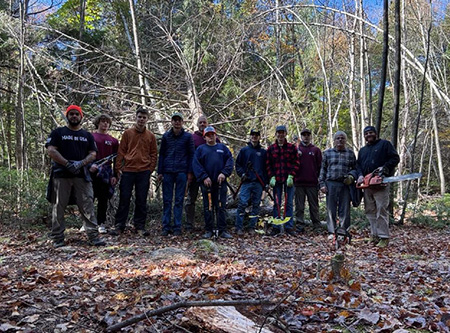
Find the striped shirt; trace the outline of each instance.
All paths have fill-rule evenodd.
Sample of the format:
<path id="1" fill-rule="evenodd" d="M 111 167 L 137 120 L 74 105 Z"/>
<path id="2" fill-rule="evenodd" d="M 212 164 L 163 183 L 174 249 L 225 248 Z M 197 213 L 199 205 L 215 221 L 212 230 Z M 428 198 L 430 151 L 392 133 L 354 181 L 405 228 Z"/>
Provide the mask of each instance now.
<path id="1" fill-rule="evenodd" d="M 345 176 L 351 171 L 356 169 L 356 158 L 354 152 L 350 149 L 346 148 L 345 150 L 340 151 L 335 148 L 331 148 L 326 150 L 323 154 L 323 158 L 322 163 L 319 180 L 320 187 L 324 187 L 326 181 L 338 181 L 342 182 Z"/>

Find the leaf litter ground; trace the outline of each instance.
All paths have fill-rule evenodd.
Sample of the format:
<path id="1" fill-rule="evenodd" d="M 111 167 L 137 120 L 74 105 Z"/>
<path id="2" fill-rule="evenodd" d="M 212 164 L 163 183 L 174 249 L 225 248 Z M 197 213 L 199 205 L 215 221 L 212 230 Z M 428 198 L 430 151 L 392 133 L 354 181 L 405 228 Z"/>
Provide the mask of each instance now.
<path id="1" fill-rule="evenodd" d="M 199 241 L 199 234 L 163 238 L 156 234 L 144 239 L 130 232 L 117 238 L 106 236 L 108 247 L 96 248 L 88 246 L 84 235 L 73 229 L 67 231 L 67 248 L 53 249 L 44 232 L 14 230 L 2 225 L 0 232 L 0 332 L 99 332 L 114 324 L 148 310 L 162 307 L 186 300 L 192 301 L 270 299 L 276 302 L 276 306 L 238 307 L 239 312 L 273 332 L 407 332 L 449 331 L 450 319 L 450 230 L 439 231 L 414 227 L 393 228 L 393 237 L 388 248 L 381 250 L 368 243 L 366 232 L 355 232 L 352 244 L 344 247 L 345 263 L 340 280 L 332 276 L 329 261 L 336 251 L 332 250 L 327 235 L 308 232 L 298 237 L 287 236 L 271 237 L 257 235 L 212 242 Z M 133 332 L 197 332 L 208 331 L 194 325 L 184 308 L 137 323 L 123 330 Z"/>

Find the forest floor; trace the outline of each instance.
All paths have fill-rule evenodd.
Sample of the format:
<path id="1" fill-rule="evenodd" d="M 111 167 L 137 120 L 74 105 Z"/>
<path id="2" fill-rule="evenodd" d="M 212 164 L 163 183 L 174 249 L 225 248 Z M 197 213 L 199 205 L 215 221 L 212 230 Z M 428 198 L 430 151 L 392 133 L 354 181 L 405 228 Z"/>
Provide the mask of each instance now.
<path id="1" fill-rule="evenodd" d="M 0 228 L 0 332 L 99 332 L 114 324 L 152 309 L 156 309 L 183 301 L 242 300 L 269 299 L 274 305 L 254 306 L 237 306 L 238 311 L 265 329 L 276 332 L 448 332 L 450 324 L 450 229 L 436 230 L 407 226 L 392 228 L 392 238 L 388 248 L 379 249 L 368 243 L 368 231 L 353 231 L 353 242 L 342 249 L 345 259 L 340 280 L 332 275 L 329 262 L 334 253 L 326 234 L 318 234 L 308 231 L 298 237 L 287 236 L 273 237 L 259 235 L 208 242 L 201 241 L 201 233 L 176 237 L 162 237 L 155 233 L 143 239 L 130 231 L 119 237 L 104 236 L 109 245 L 100 249 L 87 245 L 86 235 L 73 228 L 67 230 L 67 246 L 55 250 L 43 230 L 16 228 L 3 224 Z M 216 332 L 220 330 L 199 323 L 187 309 L 182 308 L 145 319 L 124 329 L 130 332 Z"/>

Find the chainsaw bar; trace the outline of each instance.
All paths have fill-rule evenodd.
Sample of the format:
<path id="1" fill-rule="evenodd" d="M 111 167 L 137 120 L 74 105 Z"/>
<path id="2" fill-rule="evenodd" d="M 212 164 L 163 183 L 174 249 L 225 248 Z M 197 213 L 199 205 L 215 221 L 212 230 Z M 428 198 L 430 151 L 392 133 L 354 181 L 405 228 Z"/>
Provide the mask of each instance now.
<path id="1" fill-rule="evenodd" d="M 422 173 L 410 173 L 412 174 L 398 175 L 400 176 L 385 177 L 383 178 L 382 183 L 388 183 L 404 181 L 418 179 L 422 177 Z"/>

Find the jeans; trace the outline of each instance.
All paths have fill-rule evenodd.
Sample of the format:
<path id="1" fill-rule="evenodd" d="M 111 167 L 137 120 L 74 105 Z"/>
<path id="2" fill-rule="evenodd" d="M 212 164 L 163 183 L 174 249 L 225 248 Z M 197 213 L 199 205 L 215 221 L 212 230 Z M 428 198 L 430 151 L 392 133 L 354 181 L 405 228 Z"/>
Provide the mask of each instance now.
<path id="1" fill-rule="evenodd" d="M 227 228 L 225 216 L 227 189 L 226 183 L 222 182 L 219 190 L 219 186 L 217 183 L 213 183 L 212 187 L 208 188 L 202 184 L 201 187 L 203 199 L 203 206 L 205 222 L 205 230 L 211 232 L 215 229 L 218 229 L 219 232 L 226 231 Z M 209 202 L 209 197 L 209 193 L 211 197 L 211 208 Z M 216 225 L 214 225 L 214 218 L 216 218 Z"/>
<path id="2" fill-rule="evenodd" d="M 273 218 L 282 218 L 280 211 L 284 208 L 281 206 L 283 202 L 283 188 L 285 189 L 284 212 L 284 217 L 290 217 L 289 221 L 285 225 L 285 229 L 293 229 L 293 222 L 292 218 L 293 212 L 293 200 L 295 189 L 295 187 L 288 187 L 283 183 L 276 183 L 276 185 L 273 189 L 273 192 L 275 201 L 273 209 Z M 281 228 L 278 226 L 274 225 L 275 230 Z"/>
<path id="3" fill-rule="evenodd" d="M 172 205 L 174 194 L 174 187 L 175 189 L 175 201 L 173 210 L 174 220 L 173 227 L 173 231 L 181 231 L 182 219 L 184 196 L 186 187 L 187 179 L 187 173 L 164 173 L 162 187 L 163 185 L 163 218 L 162 225 L 163 231 L 172 231 L 171 222 Z"/>
<path id="4" fill-rule="evenodd" d="M 235 228 L 240 231 L 243 227 L 243 219 L 245 214 L 245 210 L 248 204 L 251 199 L 252 205 L 252 211 L 250 215 L 250 223 L 249 228 L 254 229 L 259 218 L 260 205 L 263 188 L 259 182 L 247 182 L 242 184 L 239 196 L 239 201 L 235 224 Z"/>
<path id="5" fill-rule="evenodd" d="M 122 230 L 126 229 L 125 228 L 128 217 L 133 188 L 135 189 L 135 200 L 134 225 L 136 230 L 145 230 L 145 225 L 147 214 L 147 198 L 150 182 L 150 170 L 137 172 L 123 172 L 120 183 L 120 189 L 119 206 L 116 213 L 115 220 L 116 228 Z"/>
<path id="6" fill-rule="evenodd" d="M 350 191 L 349 187 L 341 182 L 335 181 L 326 181 L 327 191 L 326 199 L 327 211 L 327 224 L 329 233 L 334 233 L 337 226 L 336 220 L 338 215 L 340 223 L 340 226 L 346 229 L 350 228 Z"/>

